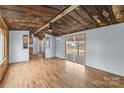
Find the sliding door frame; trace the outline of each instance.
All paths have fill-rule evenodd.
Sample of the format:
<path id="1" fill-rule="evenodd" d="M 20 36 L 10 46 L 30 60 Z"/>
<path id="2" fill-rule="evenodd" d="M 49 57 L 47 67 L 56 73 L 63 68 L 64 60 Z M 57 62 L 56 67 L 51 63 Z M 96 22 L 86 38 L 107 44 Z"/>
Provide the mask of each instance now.
<path id="1" fill-rule="evenodd" d="M 65 36 L 65 60 L 67 60 L 67 51 L 66 46 L 67 40 L 66 42 L 67 38 L 72 37 L 74 37 L 84 35 L 84 42 L 85 40 L 84 51 L 85 49 L 84 58 L 85 64 L 82 65 L 86 65 L 86 33 L 80 33 L 82 34 L 78 34 Z M 74 62 L 75 64 L 75 61 L 71 61 Z M 75 42 L 75 39 L 74 40 Z M 79 51 L 79 50 L 78 49 L 78 51 Z"/>

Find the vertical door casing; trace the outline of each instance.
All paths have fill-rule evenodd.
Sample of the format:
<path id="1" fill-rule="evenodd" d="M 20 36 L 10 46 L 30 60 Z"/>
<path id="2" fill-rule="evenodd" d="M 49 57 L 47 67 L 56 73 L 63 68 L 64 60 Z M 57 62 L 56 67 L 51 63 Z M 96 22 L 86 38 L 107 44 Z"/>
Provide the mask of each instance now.
<path id="1" fill-rule="evenodd" d="M 9 34 L 8 36 L 9 32 L 8 34 L 8 29 L 3 20 L 1 16 L 0 17 L 0 31 L 3 33 L 4 37 L 4 57 L 2 61 L 1 59 L 0 66 L 0 81 L 1 81 L 6 69 L 7 69 L 8 63 L 8 59 L 9 55 L 8 51 L 9 53 L 8 49 L 9 51 L 9 46 L 8 48 L 9 42 L 8 43 L 9 39 L 8 41 Z"/>

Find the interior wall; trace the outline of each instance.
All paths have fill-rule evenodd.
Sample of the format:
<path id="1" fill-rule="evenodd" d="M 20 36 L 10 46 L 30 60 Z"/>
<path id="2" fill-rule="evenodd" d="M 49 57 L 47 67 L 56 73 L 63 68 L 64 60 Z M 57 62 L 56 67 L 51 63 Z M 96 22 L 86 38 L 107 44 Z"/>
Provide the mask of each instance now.
<path id="1" fill-rule="evenodd" d="M 108 71 L 113 72 L 120 75 L 124 76 L 124 48 L 123 50 L 124 46 L 124 23 L 116 25 L 113 26 L 110 26 L 110 28 L 107 34 L 108 34 L 108 40 L 107 38 L 108 46 L 107 52 L 108 54 L 108 62 L 106 68 Z"/>
<path id="2" fill-rule="evenodd" d="M 56 37 L 48 34 L 45 34 L 45 54 L 45 58 L 49 58 L 56 57 Z M 50 48 L 48 48 L 46 47 L 47 45 L 46 38 L 49 38 L 50 40 Z"/>
<path id="3" fill-rule="evenodd" d="M 97 68 L 104 70 L 103 68 L 104 68 L 108 65 L 106 64 L 107 62 L 107 35 L 108 29 L 105 27 L 101 27 L 103 28 L 92 29 L 94 30 L 88 30 L 86 33 L 86 65 Z"/>
<path id="4" fill-rule="evenodd" d="M 40 41 L 38 37 L 33 37 L 33 55 L 35 55 L 39 54 L 40 50 Z"/>
<path id="5" fill-rule="evenodd" d="M 29 45 L 28 43 L 28 48 L 26 49 L 23 48 L 23 35 L 28 35 L 29 37 L 29 31 L 9 31 L 9 63 L 20 62 L 25 61 L 29 61 Z"/>
<path id="6" fill-rule="evenodd" d="M 124 64 L 123 60 L 124 62 L 124 49 L 123 51 L 124 45 L 124 23 L 120 23 L 122 24 L 119 24 L 103 27 L 91 30 L 88 30 L 86 33 L 86 65 L 99 69 L 112 73 L 117 74 L 123 76 L 124 76 L 124 70 L 123 68 Z"/>

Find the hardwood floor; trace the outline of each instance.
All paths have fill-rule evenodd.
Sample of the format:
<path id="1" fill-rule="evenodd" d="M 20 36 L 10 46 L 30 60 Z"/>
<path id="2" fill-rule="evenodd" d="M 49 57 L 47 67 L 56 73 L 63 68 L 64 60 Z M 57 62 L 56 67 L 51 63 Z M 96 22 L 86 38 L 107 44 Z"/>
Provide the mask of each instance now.
<path id="1" fill-rule="evenodd" d="M 54 58 L 46 60 L 42 59 L 44 58 L 38 58 L 36 57 L 31 60 L 32 61 L 20 63 L 10 64 L 5 76 L 3 80 L 0 85 L 0 87 L 11 88 L 23 88 L 27 87 L 32 88 L 48 88 L 46 87 L 53 88 L 62 88 L 60 87 L 67 88 L 75 88 L 91 87 L 124 87 L 124 78 L 114 75 L 98 70 L 88 67 L 74 63 L 59 59 L 60 58 Z"/>

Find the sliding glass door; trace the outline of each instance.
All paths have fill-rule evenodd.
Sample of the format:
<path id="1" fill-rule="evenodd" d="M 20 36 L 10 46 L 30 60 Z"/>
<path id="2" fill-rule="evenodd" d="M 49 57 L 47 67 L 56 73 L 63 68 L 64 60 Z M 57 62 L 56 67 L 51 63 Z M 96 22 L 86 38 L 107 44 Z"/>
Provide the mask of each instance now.
<path id="1" fill-rule="evenodd" d="M 66 60 L 74 62 L 81 64 L 85 64 L 85 34 L 81 34 L 81 35 L 70 36 L 66 38 Z"/>
<path id="2" fill-rule="evenodd" d="M 69 37 L 67 38 L 66 39 L 66 51 L 67 49 L 66 54 L 66 59 L 69 61 L 74 61 L 75 54 L 74 56 L 75 51 L 74 53 L 75 47 L 74 38 L 73 37 Z"/>
<path id="3" fill-rule="evenodd" d="M 74 37 L 75 39 L 76 46 L 75 55 L 75 62 L 81 64 L 85 64 L 85 36 L 83 35 L 79 35 Z"/>

